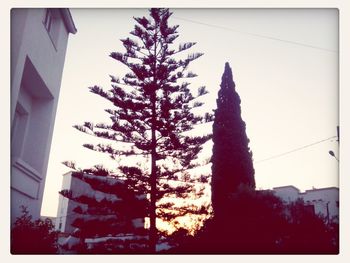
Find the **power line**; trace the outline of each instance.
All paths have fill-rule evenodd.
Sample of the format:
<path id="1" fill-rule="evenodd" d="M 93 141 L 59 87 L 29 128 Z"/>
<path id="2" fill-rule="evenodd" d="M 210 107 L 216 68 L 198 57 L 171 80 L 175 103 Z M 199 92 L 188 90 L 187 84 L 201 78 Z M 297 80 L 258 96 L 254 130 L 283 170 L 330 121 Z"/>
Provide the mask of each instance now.
<path id="1" fill-rule="evenodd" d="M 253 162 L 255 163 L 259 163 L 273 159 L 278 158 L 291 153 L 302 150 L 303 149 L 310 147 L 315 145 L 329 140 L 335 138 L 337 138 L 337 136 L 333 136 L 326 139 L 315 142 L 301 147 L 291 150 L 290 151 L 275 155 L 268 158 Z"/>
<path id="2" fill-rule="evenodd" d="M 185 18 L 176 17 L 172 17 L 179 20 L 181 20 L 186 21 L 191 23 L 198 24 L 210 27 L 217 28 L 224 30 L 253 36 L 267 39 L 286 43 L 316 49 L 320 50 L 334 53 L 338 53 L 338 51 L 320 47 L 303 43 L 298 42 L 294 41 L 286 40 L 274 37 L 259 34 L 242 31 L 231 28 L 224 26 L 211 24 L 193 20 Z"/>

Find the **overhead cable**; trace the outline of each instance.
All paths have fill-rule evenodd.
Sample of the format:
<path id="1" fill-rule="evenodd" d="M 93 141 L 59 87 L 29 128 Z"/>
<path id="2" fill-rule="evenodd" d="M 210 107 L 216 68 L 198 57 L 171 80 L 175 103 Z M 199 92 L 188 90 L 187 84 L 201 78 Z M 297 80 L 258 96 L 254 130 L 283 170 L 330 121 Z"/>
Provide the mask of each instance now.
<path id="1" fill-rule="evenodd" d="M 256 37 L 268 39 L 276 41 L 283 42 L 295 45 L 303 46 L 306 47 L 320 50 L 334 53 L 338 53 L 338 51 L 321 47 L 303 43 L 298 42 L 294 41 L 286 40 L 279 38 L 263 35 L 249 32 L 243 31 L 238 30 L 224 26 L 211 24 L 193 20 L 185 18 L 175 17 L 173 18 L 176 19 L 186 21 L 192 23 L 198 24 L 210 27 L 217 28 L 228 31 L 230 31 L 242 34 L 250 35 Z"/>
<path id="2" fill-rule="evenodd" d="M 326 139 L 321 140 L 310 144 L 306 145 L 303 146 L 286 152 L 272 156 L 268 158 L 256 161 L 253 163 L 259 163 L 263 162 L 277 158 L 281 157 L 288 154 L 299 151 L 304 149 L 318 144 L 329 140 L 335 138 L 337 138 L 337 136 L 333 136 Z"/>

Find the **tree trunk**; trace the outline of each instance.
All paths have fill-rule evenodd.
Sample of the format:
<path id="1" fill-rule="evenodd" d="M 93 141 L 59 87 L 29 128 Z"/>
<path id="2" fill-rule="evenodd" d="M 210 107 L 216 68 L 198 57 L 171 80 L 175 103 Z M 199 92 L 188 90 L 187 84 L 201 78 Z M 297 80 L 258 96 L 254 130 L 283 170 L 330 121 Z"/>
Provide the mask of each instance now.
<path id="1" fill-rule="evenodd" d="M 152 99 L 152 135 L 151 133 L 152 139 L 151 165 L 150 188 L 151 186 L 150 197 L 150 212 L 149 210 L 150 218 L 150 227 L 149 240 L 150 252 L 155 253 L 156 251 L 157 236 L 156 219 L 156 205 L 157 183 L 157 179 L 156 154 L 157 156 L 156 149 L 156 95 L 155 93 Z"/>

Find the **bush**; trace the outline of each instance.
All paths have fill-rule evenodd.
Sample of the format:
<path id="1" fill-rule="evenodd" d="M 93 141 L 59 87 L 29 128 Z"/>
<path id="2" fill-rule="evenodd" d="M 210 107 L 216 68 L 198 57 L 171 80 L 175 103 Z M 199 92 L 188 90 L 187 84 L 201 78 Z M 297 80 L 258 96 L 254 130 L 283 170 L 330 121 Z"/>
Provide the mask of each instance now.
<path id="1" fill-rule="evenodd" d="M 58 232 L 54 230 L 54 225 L 50 219 L 40 220 L 42 219 L 33 220 L 26 207 L 22 206 L 22 215 L 17 218 L 11 231 L 11 254 L 56 254 L 58 250 Z"/>
<path id="2" fill-rule="evenodd" d="M 197 232 L 194 237 L 189 237 L 178 239 L 178 246 L 168 251 L 169 253 L 228 254 L 337 254 L 339 250 L 339 225 L 335 222 L 328 223 L 321 217 L 315 214 L 306 206 L 302 200 L 298 200 L 290 204 L 285 204 L 271 192 L 267 191 L 255 191 L 247 188 L 241 187 L 238 191 L 231 195 L 224 207 L 225 214 L 221 214 L 221 216 L 214 216 L 210 219 L 206 221 L 202 229 Z"/>

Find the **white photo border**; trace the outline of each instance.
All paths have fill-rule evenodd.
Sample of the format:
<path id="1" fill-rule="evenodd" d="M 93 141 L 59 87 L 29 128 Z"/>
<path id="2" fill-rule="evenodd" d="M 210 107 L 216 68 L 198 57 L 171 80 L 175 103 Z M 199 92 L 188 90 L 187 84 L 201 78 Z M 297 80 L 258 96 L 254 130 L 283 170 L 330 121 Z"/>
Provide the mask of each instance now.
<path id="1" fill-rule="evenodd" d="M 350 183 L 349 156 L 350 146 L 348 134 L 350 134 L 349 120 L 350 66 L 350 1 L 344 0 L 333 1 L 329 0 L 318 1 L 314 0 L 287 0 L 283 1 L 269 0 L 242 0 L 238 1 L 212 0 L 206 0 L 148 1 L 141 0 L 137 1 L 87 0 L 83 1 L 79 0 L 72 1 L 58 0 L 47 1 L 41 0 L 28 0 L 24 1 L 6 0 L 0 2 L 0 28 L 2 37 L 0 52 L 1 83 L 0 94 L 0 118 L 1 122 L 0 137 L 1 197 L 1 206 L 4 213 L 1 220 L 0 238 L 0 253 L 2 262 L 14 262 L 26 260 L 38 262 L 56 262 L 81 260 L 80 256 L 90 262 L 97 261 L 99 256 L 89 256 L 79 255 L 59 257 L 55 256 L 41 256 L 37 255 L 29 256 L 15 256 L 10 254 L 10 231 L 9 227 L 10 221 L 10 80 L 10 14 L 11 8 L 61 7 L 74 8 L 118 8 L 135 7 L 140 8 L 159 7 L 182 8 L 309 8 L 339 8 L 339 110 L 341 142 L 340 147 L 340 172 L 339 177 L 340 199 L 340 255 L 262 255 L 194 255 L 186 256 L 182 255 L 170 256 L 161 255 L 133 256 L 126 255 L 120 256 L 103 256 L 105 260 L 112 260 L 143 261 L 147 262 L 162 261 L 177 262 L 194 258 L 197 262 L 217 259 L 224 262 L 229 262 L 233 260 L 254 262 L 258 261 L 275 262 L 300 262 L 314 260 L 318 262 L 327 262 L 331 261 L 342 262 L 348 261 L 350 253 L 350 229 L 349 225 L 350 193 L 349 189 Z"/>

